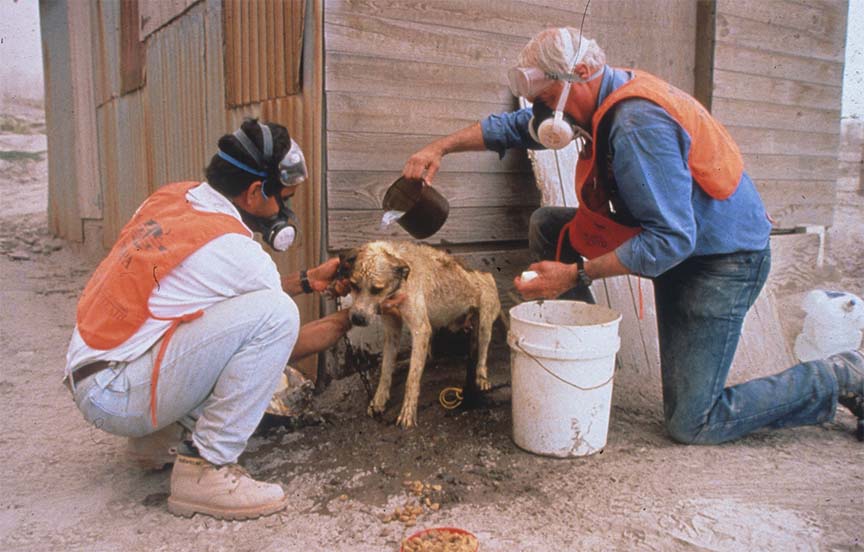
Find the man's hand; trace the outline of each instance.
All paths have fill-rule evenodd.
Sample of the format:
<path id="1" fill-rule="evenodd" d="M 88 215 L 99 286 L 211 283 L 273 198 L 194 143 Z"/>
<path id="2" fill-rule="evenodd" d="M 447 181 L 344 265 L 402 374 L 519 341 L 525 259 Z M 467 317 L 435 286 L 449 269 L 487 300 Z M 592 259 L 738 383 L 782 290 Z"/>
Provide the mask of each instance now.
<path id="1" fill-rule="evenodd" d="M 427 185 L 431 183 L 440 166 L 444 153 L 437 144 L 433 142 L 412 155 L 405 164 L 402 174 L 407 180 L 424 180 Z"/>
<path id="2" fill-rule="evenodd" d="M 334 257 L 326 261 L 317 267 L 308 270 L 307 274 L 310 285 L 315 292 L 323 292 L 329 288 L 337 295 L 341 296 L 347 294 L 348 290 L 347 282 L 334 282 L 340 263 L 339 259 Z M 341 292 L 344 287 L 344 293 L 337 293 L 337 286 Z"/>
<path id="3" fill-rule="evenodd" d="M 568 264 L 551 261 L 544 261 L 531 264 L 527 269 L 537 273 L 537 277 L 525 282 L 522 281 L 521 275 L 514 278 L 514 284 L 518 292 L 526 299 L 554 299 L 572 288 L 576 285 L 578 266 L 574 264 Z"/>
<path id="4" fill-rule="evenodd" d="M 386 299 L 380 304 L 381 310 L 381 314 L 401 318 L 400 307 L 407 297 L 407 294 L 403 293 L 398 293 L 393 296 Z"/>

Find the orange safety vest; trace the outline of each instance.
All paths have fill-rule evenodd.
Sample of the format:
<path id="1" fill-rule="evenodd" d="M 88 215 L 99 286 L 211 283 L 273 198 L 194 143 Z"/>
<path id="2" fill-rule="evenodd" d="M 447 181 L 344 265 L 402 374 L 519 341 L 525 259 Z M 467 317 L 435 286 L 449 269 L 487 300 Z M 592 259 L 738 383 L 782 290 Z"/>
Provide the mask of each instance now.
<path id="1" fill-rule="evenodd" d="M 559 238 L 556 259 L 560 259 L 561 247 L 565 233 L 569 231 L 569 240 L 574 249 L 587 258 L 594 258 L 611 251 L 643 230 L 641 227 L 624 225 L 613 220 L 609 206 L 609 191 L 604 185 L 597 185 L 596 151 L 599 143 L 606 149 L 607 145 L 598 141 L 598 130 L 604 117 L 614 105 L 627 98 L 643 98 L 659 105 L 689 134 L 691 140 L 688 163 L 693 179 L 711 197 L 720 200 L 730 197 L 737 188 L 743 173 L 743 162 L 739 149 L 724 127 L 694 98 L 668 83 L 645 72 L 633 70 L 634 77 L 607 96 L 592 117 L 593 147 L 590 152 L 590 159 L 580 159 L 576 172 L 576 192 L 580 204 L 573 219 L 562 228 Z M 608 134 L 601 139 L 608 141 Z M 585 186 L 590 182 L 596 185 Z"/>
<path id="2" fill-rule="evenodd" d="M 161 361 L 170 339 L 180 323 L 196 319 L 204 314 L 200 310 L 175 318 L 160 318 L 149 311 L 149 299 L 159 282 L 187 257 L 212 240 L 227 233 L 236 233 L 252 237 L 249 231 L 238 219 L 226 214 L 201 212 L 193 208 L 186 199 L 186 193 L 201 182 L 181 182 L 164 186 L 148 197 L 121 231 L 118 240 L 87 283 L 77 306 L 77 324 L 79 333 L 86 344 L 94 349 L 109 350 L 122 344 L 134 335 L 147 319 L 168 320 L 172 322 L 165 332 L 163 341 L 154 364 L 151 382 L 151 420 L 156 427 L 156 389 Z"/>

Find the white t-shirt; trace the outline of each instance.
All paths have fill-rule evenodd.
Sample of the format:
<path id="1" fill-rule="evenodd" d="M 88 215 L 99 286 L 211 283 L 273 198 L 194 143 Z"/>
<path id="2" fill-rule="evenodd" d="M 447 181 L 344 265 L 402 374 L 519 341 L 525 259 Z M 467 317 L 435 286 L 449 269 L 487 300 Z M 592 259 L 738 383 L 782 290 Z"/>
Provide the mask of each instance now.
<path id="1" fill-rule="evenodd" d="M 159 317 L 172 318 L 207 308 L 226 299 L 262 289 L 282 290 L 281 281 L 276 265 L 260 244 L 249 237 L 229 232 L 209 242 L 193 253 L 162 279 L 149 298 L 150 312 Z M 131 361 L 148 351 L 167 329 L 171 321 L 148 319 L 133 336 L 116 348 L 107 351 L 90 348 L 82 339 L 76 324 L 67 353 L 66 374 L 80 366 L 99 360 Z M 242 221 L 239 212 L 231 202 L 207 183 L 203 183 L 187 192 L 186 197 L 193 208 L 203 212 L 224 213 Z"/>

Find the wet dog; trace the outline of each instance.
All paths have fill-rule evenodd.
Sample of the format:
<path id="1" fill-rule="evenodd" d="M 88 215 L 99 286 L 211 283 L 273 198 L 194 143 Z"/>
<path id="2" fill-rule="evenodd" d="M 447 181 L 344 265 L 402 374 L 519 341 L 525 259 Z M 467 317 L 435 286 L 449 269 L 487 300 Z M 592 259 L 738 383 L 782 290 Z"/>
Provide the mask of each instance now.
<path id="1" fill-rule="evenodd" d="M 381 316 L 385 331 L 385 339 L 380 379 L 374 396 L 368 408 L 369 416 L 384 412 L 389 396 L 403 323 L 409 328 L 413 342 L 404 400 L 396 423 L 406 429 L 416 425 L 419 387 L 433 332 L 441 327 L 456 330 L 472 326 L 472 341 L 477 360 L 474 383 L 479 390 L 489 390 L 487 356 L 493 325 L 501 310 L 496 284 L 491 274 L 467 269 L 446 253 L 427 246 L 404 242 L 371 242 L 342 256 L 350 274 L 352 302 L 350 319 L 353 325 L 366 326 L 381 310 L 381 303 L 387 299 L 399 298 L 398 316 L 384 312 Z"/>

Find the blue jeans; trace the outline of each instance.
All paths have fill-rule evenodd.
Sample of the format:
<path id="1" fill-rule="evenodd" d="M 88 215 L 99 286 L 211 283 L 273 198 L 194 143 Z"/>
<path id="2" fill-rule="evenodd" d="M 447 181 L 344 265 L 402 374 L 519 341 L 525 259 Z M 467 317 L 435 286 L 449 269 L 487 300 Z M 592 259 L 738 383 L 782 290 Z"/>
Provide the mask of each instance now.
<path id="1" fill-rule="evenodd" d="M 833 419 L 837 404 L 838 386 L 831 362 L 843 362 L 839 357 L 800 363 L 780 373 L 729 387 L 725 385 L 740 336 L 745 315 L 755 301 L 767 278 L 770 268 L 770 248 L 760 251 L 692 257 L 654 279 L 665 421 L 667 430 L 674 440 L 690 444 L 714 444 L 739 438 L 761 428 L 778 428 L 822 423 Z M 540 208 L 532 214 L 529 240 L 532 251 L 543 259 L 554 258 L 558 230 L 575 214 L 575 208 Z"/>
<path id="2" fill-rule="evenodd" d="M 206 309 L 203 317 L 180 325 L 170 341 L 161 365 L 157 393 L 157 427 L 152 426 L 150 414 L 150 387 L 153 363 L 163 340 L 160 340 L 146 353 L 131 362 L 119 362 L 76 385 L 74 400 L 88 422 L 112 434 L 141 438 L 177 421 L 192 432 L 192 439 L 202 457 L 217 466 L 236 462 L 261 419 L 283 372 L 299 333 L 299 313 L 293 300 L 281 291 L 262 290 L 227 299 Z"/>

